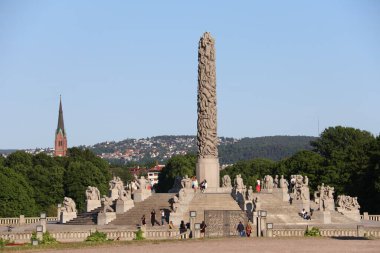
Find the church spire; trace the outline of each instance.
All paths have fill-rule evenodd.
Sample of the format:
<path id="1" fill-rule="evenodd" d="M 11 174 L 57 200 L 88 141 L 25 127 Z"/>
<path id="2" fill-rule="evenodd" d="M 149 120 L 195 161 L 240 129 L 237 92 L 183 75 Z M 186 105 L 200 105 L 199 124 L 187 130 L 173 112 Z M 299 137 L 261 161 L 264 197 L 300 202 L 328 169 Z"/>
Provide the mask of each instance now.
<path id="1" fill-rule="evenodd" d="M 66 156 L 67 150 L 67 139 L 65 130 L 64 126 L 63 111 L 62 106 L 61 95 L 60 97 L 59 112 L 57 130 L 56 128 L 55 137 L 55 148 L 54 155 L 57 156 Z"/>
<path id="2" fill-rule="evenodd" d="M 64 136 L 66 135 L 64 127 L 64 123 L 63 114 L 62 106 L 61 95 L 60 96 L 59 113 L 58 119 L 58 123 L 56 133 L 57 134 L 60 132 L 58 131 L 62 131 L 62 132 Z"/>

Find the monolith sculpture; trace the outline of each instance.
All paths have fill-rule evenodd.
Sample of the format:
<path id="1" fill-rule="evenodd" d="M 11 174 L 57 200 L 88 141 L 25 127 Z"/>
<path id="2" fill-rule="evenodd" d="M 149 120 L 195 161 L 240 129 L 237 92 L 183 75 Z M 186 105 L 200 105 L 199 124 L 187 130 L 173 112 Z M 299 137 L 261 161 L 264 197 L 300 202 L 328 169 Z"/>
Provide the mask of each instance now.
<path id="1" fill-rule="evenodd" d="M 198 180 L 201 182 L 205 179 L 207 179 L 208 191 L 216 191 L 219 187 L 219 167 L 218 152 L 217 121 L 216 90 L 215 50 L 215 41 L 210 34 L 209 32 L 204 33 L 199 42 L 198 53 L 198 89 L 197 110 L 198 114 L 197 127 L 198 158 L 196 172 Z"/>

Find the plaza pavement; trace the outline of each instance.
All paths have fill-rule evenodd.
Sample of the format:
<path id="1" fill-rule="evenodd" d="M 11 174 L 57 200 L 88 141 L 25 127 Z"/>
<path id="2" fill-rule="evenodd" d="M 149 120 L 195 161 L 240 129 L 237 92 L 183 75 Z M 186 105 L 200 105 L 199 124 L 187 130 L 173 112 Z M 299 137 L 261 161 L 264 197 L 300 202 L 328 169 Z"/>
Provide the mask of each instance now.
<path id="1" fill-rule="evenodd" d="M 241 253 L 261 252 L 259 253 L 272 252 L 278 253 L 309 252 L 316 252 L 320 253 L 335 252 L 380 252 L 380 240 L 332 238 L 249 238 L 220 238 L 216 239 L 176 241 L 154 242 L 135 242 L 128 244 L 122 244 L 111 246 L 104 245 L 95 247 L 76 249 L 54 250 L 48 250 L 43 252 L 60 253 L 104 253 L 108 252 L 117 253 L 146 253 L 150 252 L 159 253 L 168 253 L 172 252 L 187 253 Z"/>

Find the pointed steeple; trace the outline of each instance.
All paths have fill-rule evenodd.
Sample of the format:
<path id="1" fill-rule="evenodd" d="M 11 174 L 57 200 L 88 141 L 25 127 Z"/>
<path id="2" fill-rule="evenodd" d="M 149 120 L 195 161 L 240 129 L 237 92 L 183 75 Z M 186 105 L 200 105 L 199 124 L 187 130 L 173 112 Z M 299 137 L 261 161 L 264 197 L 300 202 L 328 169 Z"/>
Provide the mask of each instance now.
<path id="1" fill-rule="evenodd" d="M 65 136 L 66 135 L 64 127 L 63 111 L 62 109 L 61 94 L 60 97 L 59 112 L 58 123 L 56 133 L 57 134 L 60 132 L 58 131 L 62 131 L 63 136 Z"/>

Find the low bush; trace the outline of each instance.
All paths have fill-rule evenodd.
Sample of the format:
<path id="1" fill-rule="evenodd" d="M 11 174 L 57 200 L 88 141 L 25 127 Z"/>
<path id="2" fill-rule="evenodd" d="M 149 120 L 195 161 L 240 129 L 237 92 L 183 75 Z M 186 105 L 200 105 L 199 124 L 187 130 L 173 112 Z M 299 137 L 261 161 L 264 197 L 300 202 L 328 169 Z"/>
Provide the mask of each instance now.
<path id="1" fill-rule="evenodd" d="M 139 230 L 135 232 L 135 239 L 133 240 L 144 240 L 145 239 L 143 235 L 143 231 L 141 229 L 137 229 Z"/>
<path id="2" fill-rule="evenodd" d="M 107 237 L 106 233 L 101 232 L 97 231 L 93 233 L 92 233 L 87 237 L 86 241 L 89 242 L 102 242 L 107 241 Z"/>
<path id="3" fill-rule="evenodd" d="M 312 227 L 312 228 L 305 231 L 305 236 L 313 237 L 317 237 L 320 236 L 320 232 L 319 228 L 315 227 Z"/>

